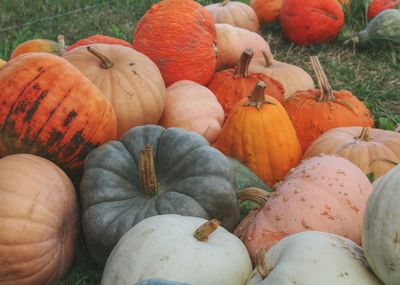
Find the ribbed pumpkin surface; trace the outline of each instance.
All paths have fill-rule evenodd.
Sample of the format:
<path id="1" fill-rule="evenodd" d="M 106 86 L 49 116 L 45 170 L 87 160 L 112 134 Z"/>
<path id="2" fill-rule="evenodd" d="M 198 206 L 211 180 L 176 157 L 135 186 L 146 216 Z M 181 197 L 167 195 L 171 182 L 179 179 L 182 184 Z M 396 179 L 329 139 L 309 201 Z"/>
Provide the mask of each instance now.
<path id="1" fill-rule="evenodd" d="M 99 43 L 104 44 L 111 44 L 120 45 L 132 48 L 132 45 L 126 41 L 121 39 L 116 38 L 104 35 L 94 35 L 87 38 L 81 39 L 79 40 L 75 43 L 67 48 L 67 52 L 77 47 L 82 46 Z"/>

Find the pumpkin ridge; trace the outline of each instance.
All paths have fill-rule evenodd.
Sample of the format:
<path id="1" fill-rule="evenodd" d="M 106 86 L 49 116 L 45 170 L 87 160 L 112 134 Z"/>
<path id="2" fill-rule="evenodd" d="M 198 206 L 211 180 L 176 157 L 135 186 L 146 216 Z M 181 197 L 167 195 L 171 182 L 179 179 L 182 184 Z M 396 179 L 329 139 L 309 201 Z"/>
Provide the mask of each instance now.
<path id="1" fill-rule="evenodd" d="M 310 10 L 310 11 L 316 13 L 324 15 L 334 20 L 338 20 L 338 18 L 334 15 L 323 9 L 319 8 L 313 8 L 311 9 Z"/>

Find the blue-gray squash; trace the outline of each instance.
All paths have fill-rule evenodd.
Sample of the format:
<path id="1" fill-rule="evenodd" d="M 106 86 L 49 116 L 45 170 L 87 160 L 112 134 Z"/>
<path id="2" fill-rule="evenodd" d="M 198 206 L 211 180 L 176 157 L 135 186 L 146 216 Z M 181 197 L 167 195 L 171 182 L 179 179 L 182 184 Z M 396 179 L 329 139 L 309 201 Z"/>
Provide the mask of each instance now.
<path id="1" fill-rule="evenodd" d="M 157 278 L 154 278 L 150 279 L 138 282 L 133 285 L 189 285 L 191 284 L 179 282 L 166 280 L 164 279 Z"/>
<path id="2" fill-rule="evenodd" d="M 98 264 L 103 265 L 111 251 L 120 238 L 137 223 L 150 216 L 166 214 L 174 214 L 200 217 L 206 219 L 216 218 L 221 221 L 221 226 L 231 231 L 239 221 L 239 209 L 235 181 L 235 172 L 228 158 L 219 151 L 209 145 L 206 139 L 196 133 L 177 128 L 166 129 L 162 127 L 153 125 L 147 125 L 133 128 L 125 133 L 119 141 L 111 141 L 92 151 L 85 160 L 83 177 L 81 182 L 80 193 L 82 208 L 82 222 L 86 241 L 90 254 Z"/>

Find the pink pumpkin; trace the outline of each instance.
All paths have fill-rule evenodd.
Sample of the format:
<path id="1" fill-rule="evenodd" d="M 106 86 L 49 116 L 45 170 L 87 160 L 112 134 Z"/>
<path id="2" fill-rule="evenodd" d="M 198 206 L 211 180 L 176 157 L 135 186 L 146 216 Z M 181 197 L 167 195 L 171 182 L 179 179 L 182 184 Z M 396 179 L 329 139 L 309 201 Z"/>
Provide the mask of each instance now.
<path id="1" fill-rule="evenodd" d="M 257 213 L 247 216 L 235 230 L 235 234 L 240 237 L 248 249 L 253 261 L 257 250 L 262 244 L 267 250 L 280 240 L 287 236 L 298 232 L 315 230 L 337 234 L 352 240 L 358 244 L 361 244 L 361 233 L 364 211 L 368 198 L 372 191 L 372 186 L 365 174 L 356 166 L 342 157 L 331 155 L 323 155 L 305 160 L 288 174 L 284 180 L 278 184 L 276 192 Z"/>
<path id="2" fill-rule="evenodd" d="M 175 83 L 167 88 L 167 93 L 166 106 L 159 124 L 166 128 L 175 127 L 179 127 L 189 131 L 197 132 L 206 138 L 211 144 L 215 141 L 219 135 L 224 118 L 224 112 L 215 95 L 207 88 L 195 82 L 187 80 L 183 80 Z"/>

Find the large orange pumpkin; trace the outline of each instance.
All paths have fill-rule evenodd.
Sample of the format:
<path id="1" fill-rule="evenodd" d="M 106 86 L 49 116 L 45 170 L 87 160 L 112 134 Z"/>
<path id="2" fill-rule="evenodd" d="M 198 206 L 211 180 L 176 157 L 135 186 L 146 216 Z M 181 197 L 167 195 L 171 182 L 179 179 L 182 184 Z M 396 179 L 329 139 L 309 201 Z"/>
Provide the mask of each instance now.
<path id="1" fill-rule="evenodd" d="M 160 70 L 166 84 L 168 86 L 179 80 L 190 80 L 198 83 L 204 85 L 208 83 L 216 69 L 217 57 L 216 34 L 215 26 L 211 15 L 205 8 L 195 1 L 191 0 L 164 0 L 152 6 L 141 19 L 137 24 L 134 34 L 133 43 L 133 47 L 146 55 L 156 63 Z"/>
<path id="2" fill-rule="evenodd" d="M 216 73 L 215 74 L 207 87 L 213 92 L 224 109 L 225 113 L 225 117 L 227 117 L 234 105 L 244 97 L 248 96 L 252 91 L 259 80 L 263 81 L 267 84 L 267 88 L 265 90 L 265 94 L 273 97 L 283 104 L 285 100 L 284 93 L 284 89 L 281 83 L 265 74 L 258 72 L 249 72 L 249 65 L 253 55 L 253 49 L 246 49 L 243 53 L 236 67 L 236 68 L 227 69 Z"/>
<path id="3" fill-rule="evenodd" d="M 299 45 L 312 44 L 329 41 L 335 39 L 338 35 L 344 23 L 344 12 L 340 3 L 336 0 L 284 0 L 281 11 L 280 18 L 281 27 L 284 35 L 287 39 Z"/>
<path id="4" fill-rule="evenodd" d="M 370 20 L 380 13 L 381 12 L 388 9 L 395 9 L 398 7 L 400 7 L 400 0 L 373 0 L 369 3 L 367 15 L 369 20 Z"/>
<path id="5" fill-rule="evenodd" d="M 93 149 L 103 143 L 116 138 L 116 118 L 111 105 L 98 88 L 67 60 L 55 55 L 44 53 L 28 53 L 19 56 L 7 63 L 7 67 L 0 71 L 0 129 L 0 157 L 15 153 L 28 153 L 40 155 L 52 161 L 73 176 L 81 174 L 83 161 L 88 153 Z"/>
<path id="6" fill-rule="evenodd" d="M 223 127 L 221 132 L 214 146 L 226 155 L 237 159 L 249 168 L 270 186 L 283 179 L 287 172 L 298 164 L 301 158 L 301 149 L 292 124 L 285 110 L 279 102 L 272 97 L 264 95 L 266 85 L 263 81 L 259 81 L 256 85 L 253 92 L 248 92 L 249 97 L 245 97 L 236 103 Z"/>
<path id="7" fill-rule="evenodd" d="M 107 44 L 120 45 L 132 48 L 132 45 L 126 41 L 121 39 L 116 38 L 104 35 L 92 35 L 87 38 L 81 39 L 67 48 L 67 52 L 77 47 L 82 46 L 99 43 L 103 44 Z"/>
<path id="8" fill-rule="evenodd" d="M 251 6 L 255 11 L 259 19 L 260 23 L 267 23 L 276 21 L 279 18 L 283 0 L 251 0 L 250 4 Z"/>
<path id="9" fill-rule="evenodd" d="M 79 209 L 74 187 L 70 180 L 61 169 L 47 159 L 28 154 L 14 154 L 0 159 L 0 266 L 0 284 L 5 285 L 44 285 L 60 279 L 66 276 L 74 258 L 79 224 Z"/>
<path id="10" fill-rule="evenodd" d="M 371 117 L 371 114 L 367 107 L 350 92 L 345 90 L 337 91 L 333 91 L 317 57 L 311 57 L 311 61 L 317 78 L 319 89 L 313 89 L 297 92 L 292 96 L 287 99 L 285 106 L 295 128 L 301 145 L 304 152 L 314 140 L 318 138 L 321 134 L 330 129 L 338 127 L 360 126 L 365 127 L 373 127 L 374 123 Z"/>

